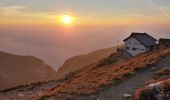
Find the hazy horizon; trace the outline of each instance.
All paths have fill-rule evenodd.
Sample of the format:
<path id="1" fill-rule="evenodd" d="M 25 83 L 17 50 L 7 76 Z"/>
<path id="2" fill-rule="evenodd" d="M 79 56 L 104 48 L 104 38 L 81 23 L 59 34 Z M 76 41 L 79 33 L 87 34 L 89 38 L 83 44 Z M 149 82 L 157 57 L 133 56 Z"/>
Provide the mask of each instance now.
<path id="1" fill-rule="evenodd" d="M 121 44 L 123 39 L 127 37 L 132 32 L 146 32 L 158 39 L 160 37 L 165 38 L 169 37 L 170 39 L 170 34 L 168 34 L 169 29 L 170 27 L 159 26 L 155 27 L 150 26 L 146 27 L 147 26 L 141 27 L 143 26 L 133 27 L 120 27 L 108 26 L 104 27 L 104 26 L 79 27 L 77 30 L 69 29 L 70 31 L 69 32 L 65 31 L 66 32 L 60 31 L 64 29 L 58 29 L 53 26 L 45 27 L 47 26 L 34 26 L 34 27 L 26 25 L 27 26 L 17 26 L 9 27 L 1 26 L 0 28 L 1 32 L 0 37 L 0 46 L 1 46 L 0 50 L 6 52 L 23 55 L 30 55 L 38 57 L 42 59 L 48 64 L 52 66 L 56 69 L 63 64 L 64 61 L 70 57 L 75 56 L 81 54 L 88 53 L 92 51 L 104 48 L 112 47 L 116 45 L 117 40 L 119 40 L 119 44 Z"/>
<path id="2" fill-rule="evenodd" d="M 116 45 L 117 40 L 119 40 L 119 44 L 121 44 L 123 39 L 130 35 L 131 32 L 146 32 L 158 39 L 161 38 L 170 38 L 170 6 L 170 1 L 166 0 L 148 0 L 108 0 L 107 1 L 101 0 L 88 0 L 84 1 L 74 0 L 61 0 L 63 1 L 55 0 L 31 0 L 27 1 L 19 0 L 2 0 L 0 4 L 0 51 L 22 55 L 28 55 L 35 56 L 44 60 L 48 64 L 52 66 L 56 69 L 62 65 L 67 58 L 81 54 L 88 53 L 92 51 L 104 48 L 112 47 Z M 63 15 L 69 15 L 74 18 L 73 23 L 69 26 L 64 24 L 57 19 Z"/>

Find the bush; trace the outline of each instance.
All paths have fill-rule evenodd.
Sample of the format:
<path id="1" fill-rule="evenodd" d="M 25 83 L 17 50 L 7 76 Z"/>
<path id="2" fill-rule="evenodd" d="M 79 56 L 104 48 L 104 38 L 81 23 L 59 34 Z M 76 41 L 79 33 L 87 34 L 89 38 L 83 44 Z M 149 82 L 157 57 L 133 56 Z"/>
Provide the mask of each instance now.
<path id="1" fill-rule="evenodd" d="M 170 92 L 170 80 L 165 80 L 167 81 L 164 81 L 161 85 L 162 90 L 165 92 Z"/>
<path id="2" fill-rule="evenodd" d="M 134 100 L 154 100 L 157 98 L 154 98 L 154 96 L 155 92 L 153 90 L 143 87 L 145 88 L 140 88 L 136 90 L 134 96 Z"/>

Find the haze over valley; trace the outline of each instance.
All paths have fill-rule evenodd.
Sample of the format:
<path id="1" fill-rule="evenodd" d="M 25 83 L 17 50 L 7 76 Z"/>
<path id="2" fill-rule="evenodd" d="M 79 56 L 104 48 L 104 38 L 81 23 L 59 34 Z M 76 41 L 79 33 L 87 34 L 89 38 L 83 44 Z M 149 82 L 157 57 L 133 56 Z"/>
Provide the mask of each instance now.
<path id="1" fill-rule="evenodd" d="M 118 45 L 123 44 L 122 40 L 126 37 L 133 31 L 141 31 L 141 32 L 145 31 L 157 38 L 160 37 L 169 37 L 170 35 L 169 33 L 170 25 L 149 25 L 141 26 L 143 25 L 125 26 L 116 26 L 112 25 L 108 26 L 77 26 L 72 29 L 65 30 L 61 27 L 58 27 L 53 25 L 49 26 L 45 25 L 36 25 L 32 26 L 28 25 L 9 25 L 1 25 L 0 28 L 0 51 L 4 51 L 10 53 L 22 55 L 30 55 L 35 56 L 39 58 L 42 58 L 46 63 L 50 65 L 57 70 L 57 68 L 61 66 L 64 62 L 67 59 L 74 56 L 91 52 L 100 49 L 104 48 L 113 47 L 117 45 L 117 40 L 119 40 Z"/>

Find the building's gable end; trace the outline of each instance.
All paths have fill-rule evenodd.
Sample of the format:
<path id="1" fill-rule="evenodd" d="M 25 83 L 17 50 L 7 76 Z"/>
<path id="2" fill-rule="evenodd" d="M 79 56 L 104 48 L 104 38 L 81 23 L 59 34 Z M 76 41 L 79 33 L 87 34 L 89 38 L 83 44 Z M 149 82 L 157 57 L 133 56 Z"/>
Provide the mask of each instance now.
<path id="1" fill-rule="evenodd" d="M 127 44 L 127 42 L 132 42 L 133 43 L 132 41 L 134 41 L 135 40 L 135 42 L 140 43 L 141 46 L 146 47 L 142 42 L 138 40 L 136 37 L 133 37 L 133 36 L 127 39 L 126 41 L 124 41 Z M 131 40 L 133 40 L 131 41 Z"/>
<path id="2" fill-rule="evenodd" d="M 130 54 L 132 56 L 133 56 L 137 55 L 146 51 L 146 47 L 137 39 L 134 37 L 130 37 L 132 38 L 128 38 L 125 42 L 124 40 L 125 44 L 125 48 L 129 55 Z"/>

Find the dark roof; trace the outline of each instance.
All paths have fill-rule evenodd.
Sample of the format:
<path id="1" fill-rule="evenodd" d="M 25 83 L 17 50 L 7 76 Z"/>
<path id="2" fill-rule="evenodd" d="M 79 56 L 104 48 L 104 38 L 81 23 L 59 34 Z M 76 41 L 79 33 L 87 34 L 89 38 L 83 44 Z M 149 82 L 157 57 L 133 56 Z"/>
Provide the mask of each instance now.
<path id="1" fill-rule="evenodd" d="M 159 40 L 159 44 L 164 44 L 162 45 L 170 46 L 170 39 L 160 38 Z"/>
<path id="2" fill-rule="evenodd" d="M 157 44 L 155 43 L 157 40 L 148 34 L 146 33 L 133 33 L 135 32 L 131 33 L 131 35 L 127 38 L 122 41 L 125 41 L 129 39 L 129 38 L 134 37 L 139 41 L 145 46 L 152 46 Z"/>
<path id="3" fill-rule="evenodd" d="M 160 37 L 159 42 L 170 42 L 170 39 L 162 38 L 161 39 Z"/>

